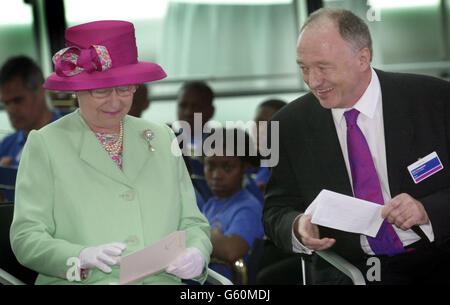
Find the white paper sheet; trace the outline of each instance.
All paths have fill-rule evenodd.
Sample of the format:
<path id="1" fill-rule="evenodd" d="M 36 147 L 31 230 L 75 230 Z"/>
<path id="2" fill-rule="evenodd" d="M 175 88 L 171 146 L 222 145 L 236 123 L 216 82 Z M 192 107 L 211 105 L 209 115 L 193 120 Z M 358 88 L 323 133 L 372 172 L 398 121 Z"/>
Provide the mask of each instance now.
<path id="1" fill-rule="evenodd" d="M 304 214 L 313 216 L 311 222 L 315 224 L 340 230 L 348 232 L 363 234 L 368 236 L 375 237 L 381 226 L 383 219 L 381 216 L 382 205 L 341 194 L 327 190 L 322 190 L 306 210 Z"/>
<path id="2" fill-rule="evenodd" d="M 143 249 L 127 255 L 121 258 L 120 265 L 120 279 L 119 284 L 131 284 L 163 270 L 181 254 L 185 251 L 185 231 L 177 231 L 172 233 L 163 239 Z"/>

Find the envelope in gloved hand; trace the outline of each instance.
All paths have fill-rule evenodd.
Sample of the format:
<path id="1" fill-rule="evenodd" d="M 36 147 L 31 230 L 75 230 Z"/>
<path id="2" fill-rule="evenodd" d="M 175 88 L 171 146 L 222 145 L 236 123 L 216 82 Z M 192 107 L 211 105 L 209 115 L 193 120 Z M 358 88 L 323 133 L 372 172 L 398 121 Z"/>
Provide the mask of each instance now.
<path id="1" fill-rule="evenodd" d="M 381 226 L 383 219 L 381 216 L 382 205 L 334 192 L 327 190 L 322 190 L 306 210 L 304 214 L 312 216 L 311 223 L 340 230 L 348 232 L 363 234 L 368 236 L 375 237 Z"/>
<path id="2" fill-rule="evenodd" d="M 140 250 L 122 257 L 120 261 L 120 277 L 119 284 L 123 285 L 127 284 L 131 284 L 144 279 L 149 276 L 165 269 L 171 263 L 177 259 L 184 251 L 186 249 L 185 244 L 185 231 L 175 231 L 159 241 Z"/>

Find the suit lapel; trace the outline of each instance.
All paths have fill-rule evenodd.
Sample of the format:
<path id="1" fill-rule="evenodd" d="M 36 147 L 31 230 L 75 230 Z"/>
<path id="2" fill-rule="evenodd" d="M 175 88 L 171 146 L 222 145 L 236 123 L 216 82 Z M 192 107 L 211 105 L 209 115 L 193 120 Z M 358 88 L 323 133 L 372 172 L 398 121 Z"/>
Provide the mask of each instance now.
<path id="1" fill-rule="evenodd" d="M 323 108 L 319 105 L 315 110 L 316 114 L 310 116 L 311 136 L 311 145 L 309 145 L 311 151 L 320 164 L 322 169 L 321 173 L 316 173 L 320 175 L 327 175 L 327 182 L 325 186 L 331 187 L 333 191 L 352 196 L 353 195 L 343 155 L 332 116 L 331 111 Z"/>
<path id="2" fill-rule="evenodd" d="M 308 145 L 314 159 L 319 165 L 319 169 L 317 173 L 311 173 L 311 175 L 316 175 L 320 176 L 318 189 L 328 189 L 346 195 L 353 196 L 353 194 L 343 155 L 332 116 L 331 110 L 322 108 L 317 100 L 317 105 L 313 114 L 310 116 L 309 123 L 311 135 L 311 143 Z M 360 238 L 358 234 L 353 234 L 320 226 L 319 228 L 321 236 L 333 237 L 346 242 L 337 244 L 334 249 L 340 253 L 345 253 L 349 254 L 349 249 L 360 249 Z"/>
<path id="3" fill-rule="evenodd" d="M 403 96 L 396 90 L 394 81 L 387 76 L 383 72 L 376 70 L 379 78 L 382 92 L 383 115 L 385 138 L 387 169 L 391 196 L 393 197 L 399 193 L 402 181 L 407 173 L 408 160 L 411 149 L 413 131 L 413 127 L 410 115 L 407 111 L 406 102 Z"/>

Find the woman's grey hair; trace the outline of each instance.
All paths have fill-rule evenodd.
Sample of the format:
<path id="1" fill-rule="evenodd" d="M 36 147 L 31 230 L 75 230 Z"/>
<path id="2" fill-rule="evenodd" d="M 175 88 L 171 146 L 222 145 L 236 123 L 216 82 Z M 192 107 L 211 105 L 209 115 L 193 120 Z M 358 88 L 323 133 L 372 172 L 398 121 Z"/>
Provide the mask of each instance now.
<path id="1" fill-rule="evenodd" d="M 301 32 L 309 25 L 314 23 L 324 17 L 333 21 L 337 24 L 341 37 L 348 42 L 354 47 L 355 51 L 359 51 L 366 47 L 369 49 L 372 59 L 373 52 L 371 35 L 368 27 L 364 20 L 350 11 L 338 8 L 321 8 L 310 15 L 303 25 L 300 31 Z"/>

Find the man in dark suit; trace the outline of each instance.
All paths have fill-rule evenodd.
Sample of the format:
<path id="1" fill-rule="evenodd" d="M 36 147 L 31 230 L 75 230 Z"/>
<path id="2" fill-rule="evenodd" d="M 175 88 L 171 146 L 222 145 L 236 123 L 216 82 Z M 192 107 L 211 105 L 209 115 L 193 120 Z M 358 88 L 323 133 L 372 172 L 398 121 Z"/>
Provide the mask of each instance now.
<path id="1" fill-rule="evenodd" d="M 266 234 L 281 248 L 293 252 L 311 254 L 316 250 L 329 249 L 345 257 L 361 269 L 365 275 L 369 267 L 365 265 L 369 257 L 376 256 L 380 261 L 380 275 L 374 283 L 397 284 L 449 282 L 450 274 L 450 103 L 450 86 L 448 82 L 430 77 L 407 74 L 388 73 L 370 68 L 372 52 L 370 33 L 364 21 L 349 11 L 338 9 L 320 9 L 310 16 L 301 29 L 297 49 L 297 59 L 305 81 L 311 92 L 290 103 L 271 119 L 279 122 L 279 163 L 272 170 L 266 191 L 263 219 Z M 376 182 L 372 183 L 375 195 L 382 199 L 376 202 L 384 205 L 382 211 L 387 233 L 380 233 L 376 239 L 312 224 L 310 216 L 302 214 L 323 188 L 367 200 L 360 192 L 367 191 L 368 185 L 360 182 L 374 173 Z M 435 152 L 444 168 L 428 174 L 426 178 L 415 184 L 406 167 Z M 312 254 L 311 265 L 312 283 L 348 283 L 342 274 L 334 271 L 325 263 Z M 350 136 L 350 125 L 362 132 L 371 166 L 354 162 L 355 148 L 351 145 L 355 138 Z M 358 171 L 372 166 L 373 171 L 358 176 Z M 347 116 L 355 111 L 357 120 L 351 123 Z M 381 246 L 374 245 L 382 239 L 388 240 Z M 356 150 L 364 146 L 358 143 Z M 388 233 L 389 238 L 379 235 Z"/>

